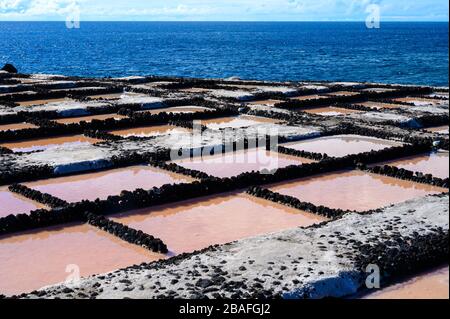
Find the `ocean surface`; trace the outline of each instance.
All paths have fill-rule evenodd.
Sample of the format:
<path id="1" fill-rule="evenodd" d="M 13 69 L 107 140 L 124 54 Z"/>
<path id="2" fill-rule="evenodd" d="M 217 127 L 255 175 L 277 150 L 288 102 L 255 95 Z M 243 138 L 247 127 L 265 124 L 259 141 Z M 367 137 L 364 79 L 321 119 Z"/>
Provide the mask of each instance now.
<path id="1" fill-rule="evenodd" d="M 364 22 L 340 23 L 303 22 L 299 23 L 259 22 L 255 23 L 245 22 L 82 22 L 79 29 L 67 29 L 64 22 L 0 22 L 0 65 L 7 62 L 15 64 L 20 71 L 26 73 L 50 73 L 85 76 L 169 75 L 191 77 L 225 77 L 236 76 L 247 79 L 282 80 L 316 80 L 365 81 L 448 86 L 449 66 L 448 23 L 381 23 L 381 29 L 366 29 Z"/>

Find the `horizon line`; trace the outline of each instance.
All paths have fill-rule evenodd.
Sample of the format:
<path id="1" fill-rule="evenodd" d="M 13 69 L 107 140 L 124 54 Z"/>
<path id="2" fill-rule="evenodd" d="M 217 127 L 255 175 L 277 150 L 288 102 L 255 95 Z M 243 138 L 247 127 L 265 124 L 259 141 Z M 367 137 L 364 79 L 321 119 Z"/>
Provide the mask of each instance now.
<path id="1" fill-rule="evenodd" d="M 339 22 L 344 23 L 348 22 L 361 23 L 365 23 L 365 20 L 81 20 L 81 22 L 216 22 L 237 23 L 241 22 L 254 23 L 262 22 L 297 23 L 301 22 L 304 23 L 334 23 Z M 408 20 L 410 21 L 402 20 L 385 20 L 380 23 L 450 23 L 446 20 Z M 1 20 L 0 18 L 0 22 L 65 22 L 65 19 L 57 20 Z"/>

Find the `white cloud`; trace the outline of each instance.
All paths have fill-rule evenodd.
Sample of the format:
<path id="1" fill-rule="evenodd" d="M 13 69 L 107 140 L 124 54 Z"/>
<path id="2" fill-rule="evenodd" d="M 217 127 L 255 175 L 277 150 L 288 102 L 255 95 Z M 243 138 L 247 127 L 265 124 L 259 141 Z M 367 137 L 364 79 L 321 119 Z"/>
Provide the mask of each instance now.
<path id="1" fill-rule="evenodd" d="M 201 7 L 193 7 L 181 4 L 177 6 L 173 7 L 164 7 L 154 8 L 140 9 L 132 8 L 125 12 L 128 15 L 139 16 L 146 15 L 150 16 L 167 15 L 174 15 L 195 16 L 211 14 L 217 11 L 213 8 Z M 110 16 L 118 13 L 113 11 L 109 13 Z"/>
<path id="2" fill-rule="evenodd" d="M 31 17 L 46 16 L 51 16 L 55 15 L 59 16 L 63 16 L 72 11 L 77 6 L 79 1 L 75 0 L 0 0 L 0 18 L 3 14 L 3 16 Z"/>
<path id="3" fill-rule="evenodd" d="M 12 10 L 18 8 L 19 4 L 23 1 L 21 0 L 0 0 L 0 9 L 5 10 Z"/>

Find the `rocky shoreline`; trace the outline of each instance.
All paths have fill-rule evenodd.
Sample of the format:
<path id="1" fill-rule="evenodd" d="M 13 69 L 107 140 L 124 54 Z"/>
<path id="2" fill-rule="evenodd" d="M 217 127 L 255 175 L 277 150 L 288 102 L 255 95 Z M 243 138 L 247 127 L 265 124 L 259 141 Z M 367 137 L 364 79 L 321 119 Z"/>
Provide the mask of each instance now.
<path id="1" fill-rule="evenodd" d="M 240 192 L 251 198 L 302 214 L 313 214 L 327 221 L 313 226 L 263 235 L 162 260 L 83 279 L 80 286 L 55 286 L 19 296 L 25 298 L 308 298 L 347 297 L 364 290 L 367 264 L 378 265 L 383 286 L 393 279 L 448 261 L 448 175 L 419 165 L 405 168 L 381 164 L 408 157 L 426 158 L 433 169 L 442 162 L 431 161 L 435 152 L 448 149 L 448 132 L 441 132 L 439 127 L 448 125 L 448 88 L 344 82 L 278 82 L 208 79 L 187 79 L 171 77 L 81 78 L 50 75 L 21 74 L 8 67 L 8 72 L 0 71 L 0 184 L 7 194 L 36 205 L 26 211 L 6 209 L 0 217 L 0 236 L 11 237 L 28 232 L 40 233 L 51 227 L 62 227 L 73 222 L 81 223 L 136 249 L 145 248 L 146 252 L 167 254 L 150 259 L 144 258 L 101 269 L 93 267 L 85 276 L 172 255 L 171 234 L 160 234 L 159 229 L 178 231 L 179 224 L 165 224 L 159 228 L 141 230 L 138 226 L 116 221 L 113 215 L 139 209 L 148 210 L 147 214 L 162 205 L 183 206 L 183 202 L 231 192 Z M 270 185 L 329 175 L 344 170 L 406 184 L 412 188 L 432 185 L 436 191 L 418 194 L 443 194 L 420 198 L 385 208 L 380 206 L 401 201 L 397 197 L 359 209 L 343 205 L 372 197 L 389 197 L 379 193 L 376 184 L 345 192 L 319 191 L 318 196 L 343 199 L 335 209 L 332 203 L 271 190 Z M 28 182 L 92 175 L 123 168 L 129 169 L 136 165 L 149 166 L 163 173 L 189 177 L 189 182 L 152 185 L 129 183 L 99 199 L 80 198 L 68 203 L 51 191 L 34 189 Z M 272 172 L 272 168 L 259 170 L 251 166 L 221 175 L 199 167 L 186 166 L 176 160 L 251 152 L 256 150 L 288 158 L 292 161 Z M 247 218 L 245 209 L 234 209 L 219 222 L 212 218 L 209 225 L 224 228 L 234 213 Z M 328 140 L 338 141 L 311 149 L 296 149 L 295 145 Z M 249 233 L 219 241 L 215 237 L 208 242 L 186 251 L 253 235 Z M 257 207 L 250 219 L 252 229 L 259 221 L 261 214 Z M 30 287 L 28 291 L 63 279 L 57 278 Z M 6 250 L 3 260 L 15 260 L 14 254 Z M 356 138 L 355 147 L 344 144 Z M 331 148 L 342 147 L 346 151 L 339 153 Z M 400 195 L 386 188 L 391 197 Z M 16 279 L 4 278 L 14 284 Z M 10 293 L 22 293 L 24 288 Z"/>

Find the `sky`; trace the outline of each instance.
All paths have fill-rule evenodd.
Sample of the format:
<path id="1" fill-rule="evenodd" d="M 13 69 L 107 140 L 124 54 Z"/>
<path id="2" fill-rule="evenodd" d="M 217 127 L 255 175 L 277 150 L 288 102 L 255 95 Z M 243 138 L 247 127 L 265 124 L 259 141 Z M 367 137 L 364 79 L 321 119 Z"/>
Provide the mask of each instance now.
<path id="1" fill-rule="evenodd" d="M 365 21 L 374 5 L 378 5 L 381 21 L 449 21 L 449 4 L 447 0 L 44 0 L 0 0 L 0 21 L 8 20 L 27 21 L 65 20 L 71 16 L 79 16 L 81 21 Z"/>

